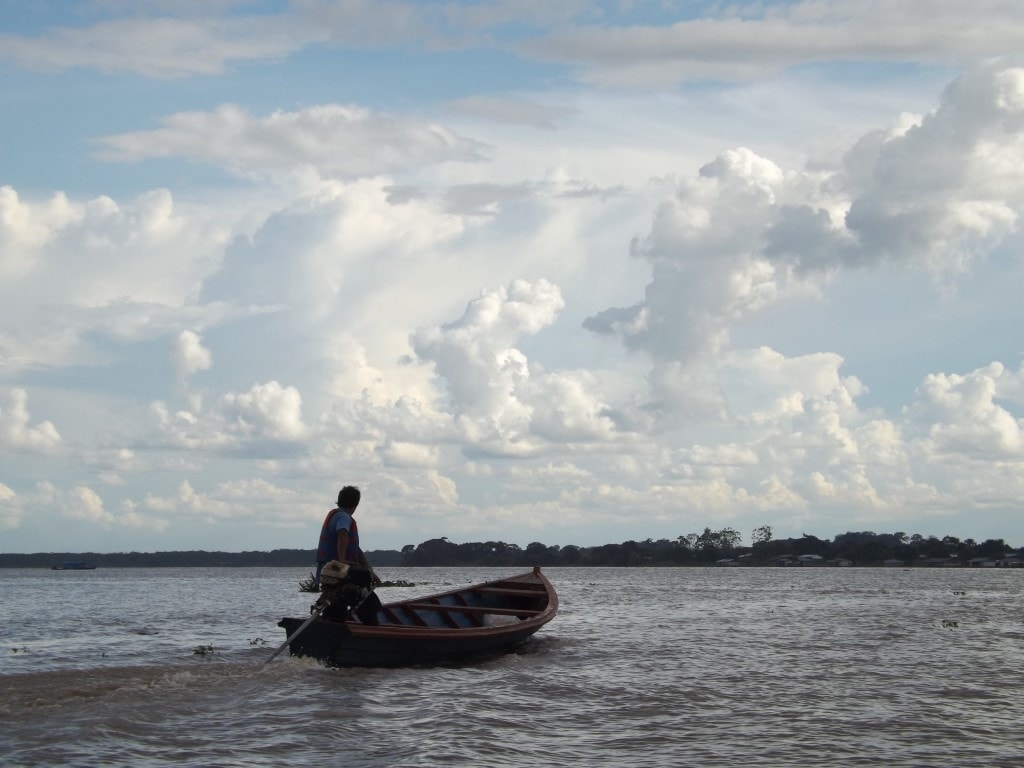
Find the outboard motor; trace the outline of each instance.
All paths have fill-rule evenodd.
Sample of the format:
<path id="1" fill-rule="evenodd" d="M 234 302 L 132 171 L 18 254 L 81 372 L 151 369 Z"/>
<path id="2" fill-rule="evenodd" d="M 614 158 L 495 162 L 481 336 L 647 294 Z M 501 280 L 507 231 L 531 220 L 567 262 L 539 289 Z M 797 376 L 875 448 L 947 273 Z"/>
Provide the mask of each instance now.
<path id="1" fill-rule="evenodd" d="M 354 611 L 363 624 L 379 625 L 377 614 L 381 603 L 372 592 L 372 574 L 368 569 L 358 566 L 354 566 L 337 561 L 331 561 L 324 565 L 320 575 L 321 593 L 312 610 L 326 604 L 323 614 L 324 618 L 333 621 L 344 621 L 348 619 L 350 612 Z"/>

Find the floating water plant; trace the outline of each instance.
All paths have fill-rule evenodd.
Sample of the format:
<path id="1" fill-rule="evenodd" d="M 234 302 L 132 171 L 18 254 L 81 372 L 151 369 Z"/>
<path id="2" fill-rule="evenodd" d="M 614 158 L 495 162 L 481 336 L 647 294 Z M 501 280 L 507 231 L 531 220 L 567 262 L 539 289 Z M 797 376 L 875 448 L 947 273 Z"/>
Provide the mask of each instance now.
<path id="1" fill-rule="evenodd" d="M 299 582 L 299 592 L 316 593 L 320 591 L 319 587 L 316 583 L 314 575 L 310 573 L 309 577 Z M 404 580 L 391 580 L 384 581 L 378 586 L 385 587 L 396 587 L 407 588 L 416 586 L 415 583 Z"/>

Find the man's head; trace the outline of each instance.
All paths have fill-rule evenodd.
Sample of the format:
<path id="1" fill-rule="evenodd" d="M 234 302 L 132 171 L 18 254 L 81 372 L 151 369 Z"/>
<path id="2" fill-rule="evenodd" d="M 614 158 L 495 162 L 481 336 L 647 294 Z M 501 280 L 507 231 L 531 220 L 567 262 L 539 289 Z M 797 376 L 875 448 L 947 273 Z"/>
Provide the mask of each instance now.
<path id="1" fill-rule="evenodd" d="M 351 486 L 345 486 L 340 491 L 338 495 L 337 505 L 339 509 L 354 510 L 358 505 L 361 498 L 361 492 L 357 487 Z"/>

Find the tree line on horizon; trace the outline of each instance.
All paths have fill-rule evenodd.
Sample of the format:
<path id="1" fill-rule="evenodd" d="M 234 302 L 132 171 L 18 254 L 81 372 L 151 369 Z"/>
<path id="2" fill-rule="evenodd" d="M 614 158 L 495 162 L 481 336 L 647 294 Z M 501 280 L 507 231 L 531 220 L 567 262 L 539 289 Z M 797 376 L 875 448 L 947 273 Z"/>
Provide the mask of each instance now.
<path id="1" fill-rule="evenodd" d="M 438 565 L 519 566 L 596 566 L 703 565 L 740 558 L 752 564 L 770 564 L 780 559 L 814 555 L 825 561 L 845 560 L 855 564 L 876 564 L 897 559 L 909 564 L 922 561 L 951 560 L 965 563 L 976 558 L 998 559 L 1015 550 L 1002 539 L 988 539 L 980 543 L 970 538 L 964 540 L 951 536 L 938 537 L 904 533 L 846 532 L 829 540 L 806 534 L 798 538 L 773 539 L 771 526 L 765 525 L 754 530 L 750 547 L 741 546 L 741 534 L 729 527 L 714 531 L 706 527 L 701 535 L 693 533 L 673 539 L 650 539 L 587 547 L 571 545 L 559 547 L 533 542 L 525 548 L 497 541 L 456 544 L 443 537 L 403 547 L 398 565 L 413 566 Z"/>
<path id="2" fill-rule="evenodd" d="M 707 565 L 737 557 L 751 564 L 770 564 L 782 558 L 814 555 L 826 561 L 846 560 L 856 564 L 877 564 L 896 559 L 908 564 L 946 559 L 965 563 L 976 558 L 999 559 L 1015 549 L 1001 539 L 976 540 L 902 533 L 848 532 L 828 540 L 804 533 L 800 538 L 774 539 L 769 525 L 754 529 L 751 547 L 741 546 L 741 534 L 729 527 L 714 531 L 706 527 L 701 535 L 693 533 L 673 539 L 649 539 L 586 547 L 571 545 L 552 547 L 536 541 L 523 548 L 516 544 L 497 541 L 455 543 L 442 536 L 396 550 L 367 551 L 368 560 L 376 567 L 465 566 L 668 566 Z M 268 552 L 258 551 L 232 552 L 180 551 L 148 553 L 58 553 L 0 554 L 0 567 L 49 568 L 68 561 L 85 561 L 97 567 L 312 567 L 315 562 L 315 549 L 279 549 Z"/>

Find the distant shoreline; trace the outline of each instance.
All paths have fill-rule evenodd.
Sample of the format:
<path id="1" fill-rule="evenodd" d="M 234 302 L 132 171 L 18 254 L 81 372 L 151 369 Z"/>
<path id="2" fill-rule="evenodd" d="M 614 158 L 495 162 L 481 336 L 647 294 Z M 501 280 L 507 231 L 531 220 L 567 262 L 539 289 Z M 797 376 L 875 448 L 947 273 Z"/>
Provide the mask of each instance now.
<path id="1" fill-rule="evenodd" d="M 23 554 L 19 553 L 0 553 L 0 568 L 52 568 L 71 561 L 86 563 L 97 568 L 225 567 L 307 567 L 311 570 L 315 568 L 316 558 L 315 550 L 295 549 L 263 551 L 228 552 L 198 551 L 176 551 L 145 553 L 139 552 L 119 553 L 64 552 Z M 379 553 L 366 553 L 371 558 L 378 554 L 378 558 L 370 561 L 378 565 L 397 564 L 401 557 L 401 553 L 383 551 Z"/>
<path id="2" fill-rule="evenodd" d="M 768 525 L 754 531 L 754 544 L 749 547 L 739 546 L 740 534 L 730 528 L 668 539 L 633 541 L 591 547 L 546 545 L 535 541 L 525 548 L 499 541 L 455 543 L 443 537 L 393 550 L 371 550 L 365 554 L 374 567 L 575 567 L 868 567 L 995 568 L 1024 567 L 1024 549 L 1015 549 L 1001 539 L 988 539 L 979 543 L 972 539 L 869 532 L 847 532 L 827 541 L 804 533 L 801 538 L 773 539 Z M 224 567 L 264 567 L 315 568 L 316 549 L 277 549 L 269 551 L 230 552 L 197 550 L 185 551 L 108 553 L 76 552 L 0 553 L 0 568 L 47 568 L 74 563 L 100 568 Z"/>
<path id="3" fill-rule="evenodd" d="M 0 553 L 0 569 L 29 569 L 81 571 L 122 568 L 235 568 L 256 567 L 309 568 L 311 573 L 315 567 L 315 550 L 276 550 L 271 552 L 207 552 L 203 551 L 105 554 L 95 553 Z M 368 560 L 378 568 L 398 567 L 409 568 L 442 567 L 530 567 L 541 564 L 546 568 L 577 567 L 620 567 L 643 568 L 684 567 L 771 567 L 837 568 L 844 567 L 873 568 L 990 568 L 1024 567 L 1024 560 L 1017 558 L 966 562 L 904 561 L 896 560 L 856 562 L 845 560 L 805 560 L 791 559 L 706 561 L 702 562 L 578 563 L 536 563 L 454 562 L 448 561 L 404 563 L 400 552 L 388 550 L 367 553 Z M 71 560 L 83 563 L 88 567 L 60 567 Z"/>

